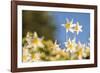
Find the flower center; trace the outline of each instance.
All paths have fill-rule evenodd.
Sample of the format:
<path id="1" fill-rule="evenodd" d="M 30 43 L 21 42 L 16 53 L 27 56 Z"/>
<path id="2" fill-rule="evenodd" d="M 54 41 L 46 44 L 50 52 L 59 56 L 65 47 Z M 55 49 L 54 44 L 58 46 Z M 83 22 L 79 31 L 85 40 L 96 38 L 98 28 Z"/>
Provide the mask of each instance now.
<path id="1" fill-rule="evenodd" d="M 64 26 L 68 29 L 70 29 L 71 25 L 68 23 Z"/>
<path id="2" fill-rule="evenodd" d="M 70 41 L 68 44 L 68 48 L 73 49 L 74 46 L 73 45 Z"/>
<path id="3" fill-rule="evenodd" d="M 34 43 L 32 44 L 38 44 L 39 40 L 36 38 L 34 38 L 32 42 Z"/>
<path id="4" fill-rule="evenodd" d="M 77 31 L 79 30 L 78 25 L 75 26 L 77 27 L 73 28 Z"/>

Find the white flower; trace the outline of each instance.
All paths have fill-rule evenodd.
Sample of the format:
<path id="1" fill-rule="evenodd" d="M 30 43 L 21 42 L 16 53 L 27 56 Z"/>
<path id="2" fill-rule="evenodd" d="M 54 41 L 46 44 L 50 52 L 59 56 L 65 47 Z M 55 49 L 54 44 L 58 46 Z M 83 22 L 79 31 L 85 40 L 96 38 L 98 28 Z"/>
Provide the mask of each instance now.
<path id="1" fill-rule="evenodd" d="M 66 28 L 66 32 L 71 31 L 69 32 L 73 32 L 73 28 L 72 30 L 73 24 L 73 18 L 70 22 L 69 19 L 66 19 L 67 23 L 66 21 L 66 24 L 62 24 L 62 26 Z"/>
<path id="2" fill-rule="evenodd" d="M 32 38 L 32 43 L 34 48 L 39 48 L 37 47 L 43 48 L 44 46 L 42 42 L 43 38 L 39 38 L 36 32 L 34 32 L 33 39 Z"/>
<path id="3" fill-rule="evenodd" d="M 82 45 L 79 41 L 76 47 L 76 50 L 78 51 L 76 51 L 78 59 L 82 59 L 84 54 L 84 45 Z"/>
<path id="4" fill-rule="evenodd" d="M 75 47 L 76 49 L 76 45 L 75 40 L 74 38 L 71 42 L 70 38 L 66 43 L 65 41 L 65 47 L 68 49 L 65 51 L 75 52 L 76 51 Z"/>
<path id="5" fill-rule="evenodd" d="M 77 34 L 78 36 L 79 32 L 82 32 L 82 26 L 78 24 L 80 23 L 78 21 L 75 26 L 75 23 L 73 28 L 74 30 Z"/>
<path id="6" fill-rule="evenodd" d="M 28 62 L 31 58 L 31 54 L 29 53 L 29 49 L 25 48 L 23 48 L 23 54 L 22 58 L 23 62 Z"/>
<path id="7" fill-rule="evenodd" d="M 89 57 L 90 55 L 90 47 L 89 46 L 85 46 L 84 53 L 83 57 Z"/>
<path id="8" fill-rule="evenodd" d="M 57 40 L 56 40 L 53 47 L 55 50 L 61 50 L 59 46 L 59 44 L 57 44 Z"/>
<path id="9" fill-rule="evenodd" d="M 38 52 L 33 54 L 32 55 L 32 59 L 30 60 L 35 61 L 40 61 L 40 56 L 42 55 Z"/>
<path id="10" fill-rule="evenodd" d="M 31 43 L 32 37 L 31 37 L 29 32 L 27 32 L 26 37 L 27 44 L 30 45 Z"/>

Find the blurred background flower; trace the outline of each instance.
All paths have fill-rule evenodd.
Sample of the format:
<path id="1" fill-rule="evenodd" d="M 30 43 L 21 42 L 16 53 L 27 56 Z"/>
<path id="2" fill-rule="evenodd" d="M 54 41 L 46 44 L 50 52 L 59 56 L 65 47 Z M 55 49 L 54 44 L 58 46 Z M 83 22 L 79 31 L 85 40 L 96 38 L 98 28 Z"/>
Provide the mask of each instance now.
<path id="1" fill-rule="evenodd" d="M 63 49 L 61 48 L 59 44 L 57 44 L 57 41 L 53 42 L 52 40 L 43 40 L 45 39 L 40 40 L 40 38 L 39 38 L 37 33 L 35 32 L 32 34 L 30 36 L 28 32 L 26 36 L 26 41 L 23 46 L 23 51 L 22 60 L 23 62 L 27 62 L 42 61 L 53 61 L 68 60 L 74 60 L 85 59 L 89 59 L 90 55 L 90 48 L 88 46 L 81 44 L 81 42 L 76 43 L 76 40 L 75 39 L 71 40 L 69 37 L 69 40 L 66 41 L 65 44 L 66 47 Z M 29 41 L 27 41 L 27 37 L 28 38 L 31 38 L 29 39 L 28 40 L 31 40 L 30 44 Z M 33 42 L 35 38 L 35 42 L 33 44 Z M 35 44 L 35 48 L 34 46 Z M 65 48 L 65 52 L 64 50 Z"/>

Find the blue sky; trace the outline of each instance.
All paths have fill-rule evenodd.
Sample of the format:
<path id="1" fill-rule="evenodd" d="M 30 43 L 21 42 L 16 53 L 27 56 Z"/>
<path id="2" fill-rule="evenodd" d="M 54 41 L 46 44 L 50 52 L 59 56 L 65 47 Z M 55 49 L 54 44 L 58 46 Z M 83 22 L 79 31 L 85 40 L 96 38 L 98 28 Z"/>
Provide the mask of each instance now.
<path id="1" fill-rule="evenodd" d="M 60 46 L 63 48 L 64 43 L 67 39 L 68 41 L 68 38 L 74 39 L 72 38 L 76 37 L 76 42 L 81 41 L 79 42 L 87 44 L 89 42 L 90 32 L 90 14 L 88 13 L 82 13 L 68 12 L 49 12 L 50 16 L 51 14 L 55 22 L 57 28 L 55 34 L 55 39 L 59 41 L 57 42 L 63 45 Z M 70 32 L 66 32 L 65 28 L 61 26 L 61 24 L 65 24 L 66 22 L 66 18 L 70 19 L 69 20 L 73 19 L 73 23 L 76 23 L 77 21 L 81 24 L 79 25 L 82 25 L 82 28 L 83 32 L 80 32 L 77 36 L 74 32 L 74 34 Z"/>

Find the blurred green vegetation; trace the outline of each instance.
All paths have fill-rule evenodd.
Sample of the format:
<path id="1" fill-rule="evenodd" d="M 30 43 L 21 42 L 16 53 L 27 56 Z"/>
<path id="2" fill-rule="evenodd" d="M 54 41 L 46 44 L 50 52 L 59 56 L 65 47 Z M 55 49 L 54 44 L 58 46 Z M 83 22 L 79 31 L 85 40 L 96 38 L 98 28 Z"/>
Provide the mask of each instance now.
<path id="1" fill-rule="evenodd" d="M 56 28 L 55 23 L 53 17 L 48 13 L 50 12 L 42 11 L 33 11 L 23 10 L 22 13 L 22 25 L 23 23 L 22 28 L 22 32 L 23 30 L 22 34 L 24 34 L 21 36 L 25 37 L 28 31 L 29 32 L 37 32 L 40 37 L 42 37 L 42 34 L 45 38 L 46 39 L 54 40 L 54 36 L 55 28 Z"/>

